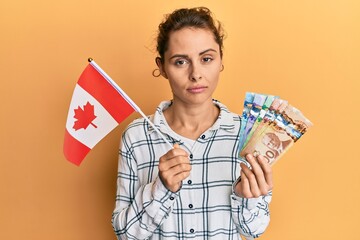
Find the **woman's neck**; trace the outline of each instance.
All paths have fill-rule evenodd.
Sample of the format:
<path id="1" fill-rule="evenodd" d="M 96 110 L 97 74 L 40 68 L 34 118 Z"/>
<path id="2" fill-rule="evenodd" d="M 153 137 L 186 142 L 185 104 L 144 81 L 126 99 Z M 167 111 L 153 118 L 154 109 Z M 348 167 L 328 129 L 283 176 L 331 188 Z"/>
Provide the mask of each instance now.
<path id="1" fill-rule="evenodd" d="M 178 134 L 187 138 L 195 140 L 204 132 L 213 125 L 218 117 L 220 110 L 212 101 L 205 104 L 199 105 L 194 106 L 194 105 L 188 106 L 190 105 L 179 104 L 175 102 L 168 108 L 164 110 L 164 115 L 167 122 L 171 129 Z"/>

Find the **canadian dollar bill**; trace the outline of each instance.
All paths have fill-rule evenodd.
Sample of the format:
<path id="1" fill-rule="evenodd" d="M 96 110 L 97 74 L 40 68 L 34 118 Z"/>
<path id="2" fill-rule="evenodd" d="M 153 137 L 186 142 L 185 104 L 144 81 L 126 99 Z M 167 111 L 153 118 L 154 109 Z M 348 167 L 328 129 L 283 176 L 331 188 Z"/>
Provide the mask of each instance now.
<path id="1" fill-rule="evenodd" d="M 244 132 L 246 125 L 248 117 L 249 117 L 250 111 L 251 110 L 254 99 L 255 93 L 251 92 L 247 92 L 245 96 L 244 104 L 244 108 L 241 117 L 241 121 L 239 137 L 240 140 L 239 141 L 240 143 L 244 141 L 243 138 Z M 240 144 L 239 147 L 241 150 Z"/>
<path id="2" fill-rule="evenodd" d="M 269 109 L 266 113 L 264 117 L 254 132 L 252 136 L 248 141 L 246 145 L 251 141 L 253 142 L 257 140 L 257 139 L 261 134 L 261 133 L 265 131 L 276 118 L 280 113 L 284 111 L 288 104 L 288 101 L 281 99 L 275 99 Z M 247 146 L 243 146 L 243 148 L 241 149 L 243 149 Z"/>
<path id="3" fill-rule="evenodd" d="M 288 134 L 293 138 L 294 142 L 295 142 L 306 132 L 309 127 L 313 126 L 313 123 L 304 116 L 301 112 L 301 111 L 294 107 L 290 105 L 287 107 L 282 114 L 282 115 L 284 119 L 287 123 L 287 125 L 285 129 Z"/>
<path id="4" fill-rule="evenodd" d="M 247 121 L 245 125 L 245 128 L 241 136 L 240 143 L 239 147 L 242 148 L 243 144 L 244 144 L 248 134 L 250 132 L 253 125 L 256 119 L 259 114 L 262 107 L 266 99 L 266 95 L 260 94 L 255 94 L 254 97 L 252 105 L 248 115 Z"/>
<path id="5" fill-rule="evenodd" d="M 281 99 L 275 98 L 274 100 L 261 120 L 257 125 L 251 136 L 247 139 L 247 143 L 240 152 L 240 158 L 245 159 L 246 154 L 252 154 L 255 156 L 261 155 L 265 157 L 270 164 L 274 164 L 313 124 L 296 108 L 292 106 L 286 101 Z"/>
<path id="6" fill-rule="evenodd" d="M 258 126 L 265 116 L 265 115 L 268 111 L 276 97 L 277 96 L 270 95 L 268 96 L 267 96 L 265 101 L 254 123 L 249 133 L 247 134 L 245 142 L 243 146 L 243 147 L 246 146 L 247 142 L 249 141 L 256 130 Z"/>

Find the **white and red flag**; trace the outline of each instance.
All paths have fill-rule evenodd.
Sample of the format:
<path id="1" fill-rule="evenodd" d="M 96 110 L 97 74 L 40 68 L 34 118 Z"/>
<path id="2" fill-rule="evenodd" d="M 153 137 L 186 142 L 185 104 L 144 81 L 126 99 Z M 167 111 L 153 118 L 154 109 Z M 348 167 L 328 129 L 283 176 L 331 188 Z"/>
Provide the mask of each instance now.
<path id="1" fill-rule="evenodd" d="M 71 162 L 79 166 L 82 161 L 90 150 L 103 138 L 134 111 L 138 111 L 137 107 L 133 102 L 99 66 L 93 61 L 91 61 L 81 75 L 75 87 L 70 106 L 67 118 L 66 128 L 63 148 L 65 157 Z"/>

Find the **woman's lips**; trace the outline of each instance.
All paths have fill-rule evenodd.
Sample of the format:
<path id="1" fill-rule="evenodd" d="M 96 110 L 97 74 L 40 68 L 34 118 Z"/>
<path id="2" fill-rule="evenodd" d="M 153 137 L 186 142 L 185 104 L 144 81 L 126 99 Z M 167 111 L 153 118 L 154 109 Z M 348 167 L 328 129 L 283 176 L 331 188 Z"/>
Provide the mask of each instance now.
<path id="1" fill-rule="evenodd" d="M 200 93 L 204 91 L 205 91 L 206 87 L 204 86 L 200 86 L 196 87 L 188 88 L 187 91 L 189 91 L 191 93 Z"/>

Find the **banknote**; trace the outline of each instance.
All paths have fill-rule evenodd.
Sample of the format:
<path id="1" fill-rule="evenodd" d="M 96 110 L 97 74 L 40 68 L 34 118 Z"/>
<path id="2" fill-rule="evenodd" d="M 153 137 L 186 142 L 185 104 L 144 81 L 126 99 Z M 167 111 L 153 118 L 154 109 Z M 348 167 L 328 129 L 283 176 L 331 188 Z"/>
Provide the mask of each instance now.
<path id="1" fill-rule="evenodd" d="M 301 111 L 291 105 L 285 100 L 274 98 L 274 100 L 253 132 L 249 138 L 247 143 L 240 152 L 240 158 L 245 159 L 246 154 L 252 154 L 255 156 L 261 155 L 265 157 L 271 165 L 278 161 L 289 148 L 313 125 L 301 112 Z"/>
<path id="2" fill-rule="evenodd" d="M 288 105 L 285 109 L 282 114 L 283 118 L 286 122 L 288 122 L 286 127 L 285 129 L 288 134 L 293 138 L 294 142 L 295 142 L 306 132 L 309 127 L 313 126 L 313 123 L 304 116 L 301 112 L 301 111 L 294 107 L 290 105 Z"/>
<path id="3" fill-rule="evenodd" d="M 254 138 L 250 140 L 246 147 L 241 151 L 240 156 L 243 157 L 247 154 L 253 154 L 254 156 L 263 155 L 267 159 L 270 164 L 273 164 L 286 150 L 289 147 L 295 142 L 287 133 L 285 129 L 286 125 L 286 121 L 283 119 L 281 114 L 277 114 L 276 118 L 271 124 L 266 127 L 266 129 L 259 134 L 256 139 Z"/>
<path id="4" fill-rule="evenodd" d="M 244 122 L 245 128 L 240 140 L 240 144 L 239 146 L 241 149 L 246 139 L 248 134 L 251 130 L 254 123 L 259 114 L 263 104 L 264 104 L 265 101 L 267 96 L 262 94 L 255 94 L 251 108 L 249 113 L 248 116 L 246 124 L 246 126 Z"/>
<path id="5" fill-rule="evenodd" d="M 244 103 L 244 107 L 241 118 L 241 123 L 239 137 L 239 142 L 243 142 L 243 135 L 246 125 L 247 120 L 249 116 L 250 110 L 252 107 L 252 106 L 254 99 L 255 93 L 251 92 L 246 92 Z"/>
<path id="6" fill-rule="evenodd" d="M 258 126 L 262 121 L 272 104 L 276 97 L 277 99 L 278 97 L 272 95 L 268 95 L 255 121 L 249 133 L 247 134 L 245 142 L 243 146 L 244 147 L 251 138 L 253 134 L 256 130 Z"/>
<path id="7" fill-rule="evenodd" d="M 248 141 L 246 145 L 248 144 L 250 140 L 255 141 L 256 141 L 261 134 L 263 132 L 264 132 L 277 117 L 280 113 L 284 111 L 288 104 L 288 101 L 281 99 L 277 98 L 279 99 L 275 99 L 269 109 L 266 113 L 264 117 L 254 132 L 252 136 Z M 241 148 L 243 149 L 246 147 L 244 146 Z"/>
<path id="8" fill-rule="evenodd" d="M 271 125 L 271 127 L 267 128 L 266 131 L 262 132 L 257 141 L 250 141 L 246 147 L 241 151 L 240 156 L 244 158 L 249 153 L 255 156 L 261 155 L 264 156 L 271 165 L 275 163 L 282 155 L 287 149 L 289 147 L 294 143 L 294 140 L 286 133 L 284 129 L 279 128 L 275 125 Z"/>

